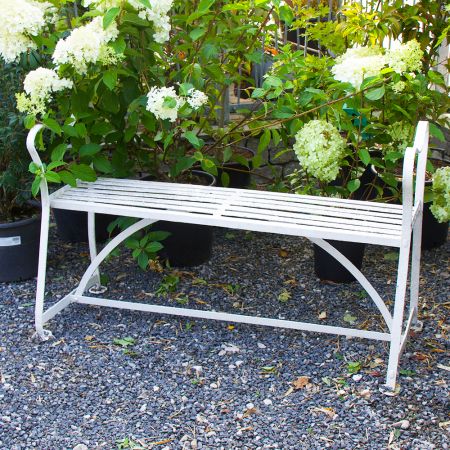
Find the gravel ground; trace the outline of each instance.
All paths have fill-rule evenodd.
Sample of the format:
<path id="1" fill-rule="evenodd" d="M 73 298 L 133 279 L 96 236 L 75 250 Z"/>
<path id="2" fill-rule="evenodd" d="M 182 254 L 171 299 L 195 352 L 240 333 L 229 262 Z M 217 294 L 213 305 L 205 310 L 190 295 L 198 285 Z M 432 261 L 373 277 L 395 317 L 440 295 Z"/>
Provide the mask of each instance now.
<path id="1" fill-rule="evenodd" d="M 72 305 L 48 324 L 56 339 L 41 343 L 32 340 L 34 281 L 0 285 L 0 449 L 125 449 L 129 448 L 188 449 L 445 449 L 450 448 L 448 310 L 450 244 L 423 254 L 421 317 L 425 327 L 411 339 L 401 360 L 400 391 L 391 396 L 383 389 L 388 347 L 380 342 L 253 326 L 230 324 Z M 109 276 L 109 295 L 115 298 L 131 298 L 163 304 L 248 313 L 348 326 L 353 321 L 356 327 L 383 330 L 382 321 L 357 284 L 337 285 L 322 283 L 314 277 L 311 245 L 303 239 L 216 229 L 213 259 L 203 265 L 185 272 L 140 272 L 126 253 L 107 262 L 105 271 Z M 53 301 L 76 284 L 88 260 L 87 246 L 64 244 L 54 237 L 49 262 L 48 296 Z M 365 272 L 376 287 L 383 287 L 390 305 L 394 293 L 396 262 L 391 249 L 368 246 L 365 258 Z M 165 296 L 155 294 L 167 275 L 179 276 L 179 285 Z"/>

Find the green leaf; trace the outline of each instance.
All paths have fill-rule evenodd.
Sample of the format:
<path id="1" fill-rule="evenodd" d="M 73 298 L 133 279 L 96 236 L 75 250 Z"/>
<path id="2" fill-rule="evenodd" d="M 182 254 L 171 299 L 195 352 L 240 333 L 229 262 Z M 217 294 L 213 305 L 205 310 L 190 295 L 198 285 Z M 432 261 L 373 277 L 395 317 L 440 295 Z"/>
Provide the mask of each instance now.
<path id="1" fill-rule="evenodd" d="M 100 172 L 107 173 L 111 173 L 113 169 L 111 163 L 105 156 L 101 155 L 96 155 L 93 159 L 93 164 L 95 169 Z"/>
<path id="2" fill-rule="evenodd" d="M 357 321 L 357 317 L 353 316 L 348 312 L 346 312 L 343 318 L 344 321 L 352 325 Z"/>
<path id="3" fill-rule="evenodd" d="M 58 167 L 60 167 L 66 164 L 64 161 L 53 161 L 48 165 L 47 170 L 52 170 Z"/>
<path id="4" fill-rule="evenodd" d="M 227 162 L 231 159 L 232 155 L 232 151 L 231 147 L 226 147 L 223 153 L 223 162 Z"/>
<path id="5" fill-rule="evenodd" d="M 148 254 L 145 252 L 141 252 L 137 258 L 137 261 L 139 266 L 142 270 L 146 270 L 147 266 L 148 266 L 149 258 Z"/>
<path id="6" fill-rule="evenodd" d="M 49 118 L 47 118 L 43 120 L 43 123 L 51 130 L 55 133 L 59 135 L 60 135 L 62 130 L 60 125 L 59 124 L 56 120 Z"/>
<path id="7" fill-rule="evenodd" d="M 268 148 L 271 138 L 271 133 L 269 129 L 265 129 L 261 137 L 258 145 L 257 152 L 260 153 L 266 149 Z"/>
<path id="8" fill-rule="evenodd" d="M 72 173 L 66 170 L 62 170 L 64 171 L 60 171 L 59 174 L 61 180 L 64 184 L 69 185 L 73 187 L 76 187 L 76 180 Z"/>
<path id="9" fill-rule="evenodd" d="M 171 235 L 171 233 L 166 231 L 152 231 L 148 233 L 149 239 L 149 240 L 154 241 L 162 241 L 164 240 Z"/>
<path id="10" fill-rule="evenodd" d="M 97 122 L 93 124 L 90 130 L 90 134 L 95 135 L 104 136 L 111 132 L 114 128 L 110 123 L 106 122 L 102 121 L 104 122 Z"/>
<path id="11" fill-rule="evenodd" d="M 367 99 L 371 101 L 375 101 L 381 99 L 385 94 L 385 87 L 384 85 L 378 88 L 372 89 L 368 91 L 364 94 Z"/>
<path id="12" fill-rule="evenodd" d="M 431 137 L 432 136 L 436 138 L 442 142 L 445 142 L 445 137 L 441 129 L 435 125 L 436 124 L 430 122 L 429 124 Z"/>
<path id="13" fill-rule="evenodd" d="M 191 131 L 186 131 L 183 135 L 183 137 L 187 139 L 196 149 L 201 148 L 203 145 L 203 141 L 198 138 L 195 132 Z"/>
<path id="14" fill-rule="evenodd" d="M 63 125 L 61 128 L 65 135 L 69 136 L 70 137 L 78 137 L 78 134 L 76 130 L 73 126 L 69 125 Z"/>
<path id="15" fill-rule="evenodd" d="M 222 186 L 227 187 L 228 187 L 230 182 L 230 178 L 229 174 L 225 171 L 222 171 L 220 179 L 221 183 Z"/>
<path id="16" fill-rule="evenodd" d="M 27 115 L 24 119 L 24 124 L 25 128 L 30 129 L 35 125 L 36 121 L 36 120 L 35 116 L 31 115 Z"/>
<path id="17" fill-rule="evenodd" d="M 70 164 L 69 169 L 75 177 L 75 178 L 79 179 L 83 181 L 95 181 L 97 177 L 95 172 L 89 165 L 83 164 Z"/>
<path id="18" fill-rule="evenodd" d="M 350 180 L 347 184 L 347 189 L 352 193 L 356 191 L 360 186 L 361 183 L 359 179 L 352 179 L 354 180 Z"/>
<path id="19" fill-rule="evenodd" d="M 93 143 L 89 143 L 84 145 L 80 147 L 79 152 L 80 157 L 91 156 L 95 155 L 97 153 L 101 150 L 101 146 L 98 144 Z"/>
<path id="20" fill-rule="evenodd" d="M 60 183 L 61 181 L 60 177 L 59 176 L 56 172 L 51 171 L 47 171 L 46 173 L 45 171 L 45 179 L 50 182 Z"/>
<path id="21" fill-rule="evenodd" d="M 113 340 L 113 342 L 114 344 L 122 347 L 126 347 L 130 346 L 135 345 L 135 339 L 131 337 L 126 337 L 124 338 L 117 338 Z"/>
<path id="22" fill-rule="evenodd" d="M 66 152 L 67 148 L 67 144 L 58 144 L 52 151 L 51 156 L 51 160 L 54 161 L 59 161 L 63 160 L 65 152 Z"/>
<path id="23" fill-rule="evenodd" d="M 191 37 L 192 41 L 196 41 L 206 33 L 206 29 L 204 28 L 196 28 L 190 32 L 189 35 Z"/>
<path id="24" fill-rule="evenodd" d="M 370 154 L 368 150 L 364 148 L 360 148 L 358 152 L 359 157 L 363 163 L 363 164 L 367 166 L 369 163 L 371 159 Z"/>
<path id="25" fill-rule="evenodd" d="M 103 18 L 103 28 L 106 29 L 108 28 L 118 15 L 120 12 L 120 7 L 113 7 L 108 10 L 105 14 Z"/>
<path id="26" fill-rule="evenodd" d="M 113 90 L 117 83 L 117 79 L 118 75 L 117 76 L 117 71 L 113 70 L 107 70 L 103 75 L 102 80 L 107 87 L 111 90 Z"/>
<path id="27" fill-rule="evenodd" d="M 145 248 L 145 250 L 149 253 L 156 253 L 163 248 L 163 246 L 160 242 L 154 241 L 152 242 L 150 242 Z"/>
<path id="28" fill-rule="evenodd" d="M 177 104 L 177 102 L 175 98 L 168 96 L 164 98 L 163 106 L 171 109 L 176 108 Z"/>
<path id="29" fill-rule="evenodd" d="M 31 190 L 33 196 L 36 197 L 40 189 L 41 178 L 40 177 L 36 177 L 33 181 L 32 185 Z"/>

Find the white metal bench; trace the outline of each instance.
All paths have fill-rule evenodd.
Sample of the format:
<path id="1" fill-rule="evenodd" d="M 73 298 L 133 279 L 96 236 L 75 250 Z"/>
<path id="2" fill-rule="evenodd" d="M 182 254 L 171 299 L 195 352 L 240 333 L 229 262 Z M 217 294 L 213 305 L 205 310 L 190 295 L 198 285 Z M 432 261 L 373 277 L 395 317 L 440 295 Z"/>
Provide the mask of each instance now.
<path id="1" fill-rule="evenodd" d="M 416 322 L 419 284 L 421 230 L 425 170 L 428 146 L 429 130 L 427 122 L 419 122 L 413 147 L 406 150 L 403 171 L 403 204 L 399 205 L 261 191 L 198 186 L 134 180 L 100 178 L 94 182 L 79 182 L 76 188 L 66 186 L 49 195 L 46 180 L 41 180 L 42 222 L 35 313 L 35 325 L 38 336 L 46 340 L 51 333 L 42 326 L 71 303 L 78 303 L 157 313 L 271 326 L 375 339 L 390 342 L 390 351 L 386 382 L 388 387 L 395 388 L 399 358 L 406 342 L 411 325 Z M 120 301 L 84 295 L 91 287 L 100 286 L 99 266 L 114 248 L 135 232 L 159 220 L 189 223 L 305 237 L 329 253 L 352 273 L 369 295 L 382 315 L 388 331 L 381 332 L 269 318 Z M 44 312 L 44 301 L 50 208 L 55 208 L 87 212 L 89 243 L 91 262 L 77 288 Z M 355 266 L 324 239 L 329 239 L 392 246 L 400 249 L 395 300 L 393 312 L 389 311 L 381 297 L 365 277 Z M 140 218 L 136 223 L 116 236 L 97 254 L 95 238 L 95 212 Z M 44 125 L 36 125 L 29 132 L 27 147 L 34 162 L 41 167 L 42 163 L 35 147 L 35 137 Z M 413 236 L 409 314 L 404 328 L 404 311 L 409 269 L 411 235 Z M 419 155 L 416 170 L 415 194 L 413 199 L 413 177 L 416 155 Z"/>

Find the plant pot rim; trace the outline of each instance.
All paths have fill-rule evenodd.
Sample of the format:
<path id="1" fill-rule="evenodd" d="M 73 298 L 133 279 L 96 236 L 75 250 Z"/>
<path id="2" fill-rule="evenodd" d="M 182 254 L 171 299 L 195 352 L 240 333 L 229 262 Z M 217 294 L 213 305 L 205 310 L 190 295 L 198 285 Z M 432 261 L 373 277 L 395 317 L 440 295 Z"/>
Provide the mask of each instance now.
<path id="1" fill-rule="evenodd" d="M 442 161 L 446 163 L 446 165 L 450 165 L 450 159 L 445 158 L 429 157 L 428 156 L 428 160 L 435 161 Z M 380 177 L 380 173 L 377 169 L 373 164 L 370 164 L 370 168 L 373 174 Z M 425 185 L 427 186 L 431 186 L 432 184 L 432 179 L 425 179 Z M 402 176 L 397 176 L 395 177 L 398 182 L 402 182 Z M 425 176 L 428 175 L 426 171 Z"/>
<path id="2" fill-rule="evenodd" d="M 25 203 L 36 210 L 34 214 L 27 217 L 16 220 L 11 221 L 1 222 L 0 218 L 0 229 L 5 229 L 18 227 L 25 226 L 31 223 L 37 219 L 41 220 L 40 219 L 41 215 L 40 209 L 41 211 L 41 204 L 38 200 L 34 199 L 30 199 Z"/>
<path id="3" fill-rule="evenodd" d="M 26 226 L 36 221 L 40 220 L 41 216 L 41 214 L 39 213 L 31 217 L 8 222 L 0 223 L 0 229 L 4 230 L 14 228 L 25 226 Z"/>

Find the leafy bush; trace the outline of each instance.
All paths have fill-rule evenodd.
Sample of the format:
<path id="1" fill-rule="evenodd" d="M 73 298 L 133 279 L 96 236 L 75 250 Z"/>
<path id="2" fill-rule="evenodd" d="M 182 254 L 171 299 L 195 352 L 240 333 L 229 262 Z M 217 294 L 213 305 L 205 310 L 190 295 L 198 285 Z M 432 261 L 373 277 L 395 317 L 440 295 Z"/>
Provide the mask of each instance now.
<path id="1" fill-rule="evenodd" d="M 31 177 L 28 171 L 29 157 L 25 145 L 26 134 L 19 114 L 16 109 L 14 93 L 20 89 L 22 76 L 22 71 L 20 67 L 8 65 L 0 62 L 0 222 L 7 222 L 25 216 L 29 209 L 26 202 L 30 197 L 30 181 Z"/>

